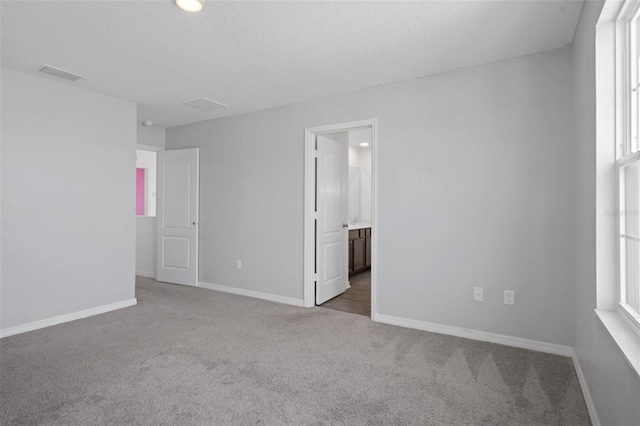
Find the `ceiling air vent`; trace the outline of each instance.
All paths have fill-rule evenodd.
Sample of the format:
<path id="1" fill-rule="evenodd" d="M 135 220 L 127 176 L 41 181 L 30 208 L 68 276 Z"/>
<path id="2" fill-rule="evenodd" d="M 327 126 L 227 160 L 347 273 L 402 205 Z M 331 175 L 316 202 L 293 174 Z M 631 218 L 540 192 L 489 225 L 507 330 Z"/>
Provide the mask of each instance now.
<path id="1" fill-rule="evenodd" d="M 84 79 L 84 77 L 71 73 L 46 64 L 37 70 L 40 72 L 54 76 L 60 78 L 71 81 L 76 81 L 80 79 Z"/>
<path id="2" fill-rule="evenodd" d="M 206 98 L 201 98 L 191 101 L 183 102 L 182 105 L 200 110 L 205 112 L 217 110 L 223 108 L 228 108 L 228 105 L 223 104 Z"/>

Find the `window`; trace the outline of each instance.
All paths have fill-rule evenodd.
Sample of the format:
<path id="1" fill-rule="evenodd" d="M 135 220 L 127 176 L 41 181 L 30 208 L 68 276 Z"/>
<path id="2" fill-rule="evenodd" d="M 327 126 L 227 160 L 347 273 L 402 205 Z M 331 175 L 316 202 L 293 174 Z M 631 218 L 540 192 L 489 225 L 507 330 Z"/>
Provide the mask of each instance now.
<path id="1" fill-rule="evenodd" d="M 137 149 L 136 176 L 136 215 L 141 216 L 156 217 L 156 170 L 157 154 L 156 152 Z"/>
<path id="2" fill-rule="evenodd" d="M 620 212 L 618 223 L 620 237 L 619 252 L 618 310 L 625 320 L 631 324 L 636 332 L 640 334 L 640 182 L 639 117 L 640 63 L 640 33 L 639 29 L 640 1 L 626 1 L 616 23 L 618 73 L 616 119 L 617 123 L 616 140 L 618 148 L 617 164 L 618 174 L 618 195 Z"/>

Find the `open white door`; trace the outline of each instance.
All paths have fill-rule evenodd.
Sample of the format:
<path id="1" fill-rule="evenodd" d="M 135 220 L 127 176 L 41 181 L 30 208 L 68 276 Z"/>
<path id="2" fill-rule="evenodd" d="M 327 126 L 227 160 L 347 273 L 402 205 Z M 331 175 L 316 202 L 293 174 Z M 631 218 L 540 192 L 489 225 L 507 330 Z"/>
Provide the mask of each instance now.
<path id="1" fill-rule="evenodd" d="M 173 150 L 158 152 L 157 207 L 157 281 L 196 286 L 198 277 L 198 209 L 199 187 L 199 148 Z"/>
<path id="2" fill-rule="evenodd" d="M 319 134 L 316 139 L 317 145 L 317 172 L 316 237 L 316 306 L 344 292 L 347 288 L 348 276 L 348 149 L 347 143 L 340 143 Z"/>

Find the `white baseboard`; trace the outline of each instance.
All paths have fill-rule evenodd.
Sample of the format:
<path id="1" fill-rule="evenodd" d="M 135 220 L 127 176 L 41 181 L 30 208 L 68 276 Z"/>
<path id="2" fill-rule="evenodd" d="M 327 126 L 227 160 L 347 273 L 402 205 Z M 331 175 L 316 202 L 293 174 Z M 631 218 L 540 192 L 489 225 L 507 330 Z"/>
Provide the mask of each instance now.
<path id="1" fill-rule="evenodd" d="M 578 359 L 574 351 L 571 356 L 573 361 L 574 366 L 579 382 L 583 395 L 591 420 L 593 426 L 601 426 L 601 423 L 597 414 L 594 403 L 590 394 L 586 380 Z"/>
<path id="2" fill-rule="evenodd" d="M 72 313 L 54 317 L 0 330 L 0 338 L 6 337 L 39 329 L 55 325 L 80 319 L 92 316 L 127 307 L 132 306 L 137 304 L 137 298 L 126 300 L 106 305 L 96 307 Z"/>
<path id="3" fill-rule="evenodd" d="M 197 287 L 239 295 L 251 297 L 295 306 L 303 307 L 303 300 L 282 296 L 259 292 L 251 290 L 243 289 L 216 284 L 212 284 L 204 282 L 199 282 Z"/>
<path id="4" fill-rule="evenodd" d="M 156 276 L 154 272 L 138 271 L 136 271 L 136 275 L 139 276 L 151 278 L 155 279 Z"/>
<path id="5" fill-rule="evenodd" d="M 388 324 L 432 332 L 499 344 L 542 352 L 565 356 L 573 356 L 573 349 L 569 346 L 559 345 L 487 332 L 445 325 L 380 314 L 375 315 L 375 321 Z"/>

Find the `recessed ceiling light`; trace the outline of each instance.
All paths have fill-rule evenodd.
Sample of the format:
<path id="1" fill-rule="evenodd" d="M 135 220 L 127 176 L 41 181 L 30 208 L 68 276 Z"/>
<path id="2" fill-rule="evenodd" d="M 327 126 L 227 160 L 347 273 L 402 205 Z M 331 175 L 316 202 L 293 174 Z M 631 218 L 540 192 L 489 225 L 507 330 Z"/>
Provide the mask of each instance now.
<path id="1" fill-rule="evenodd" d="M 176 5 L 180 8 L 186 11 L 191 12 L 198 12 L 202 10 L 203 6 L 202 2 L 199 0 L 175 0 Z"/>
<path id="2" fill-rule="evenodd" d="M 369 146 L 369 143 L 365 142 L 363 142 L 359 144 L 361 145 L 359 146 L 365 147 Z"/>

